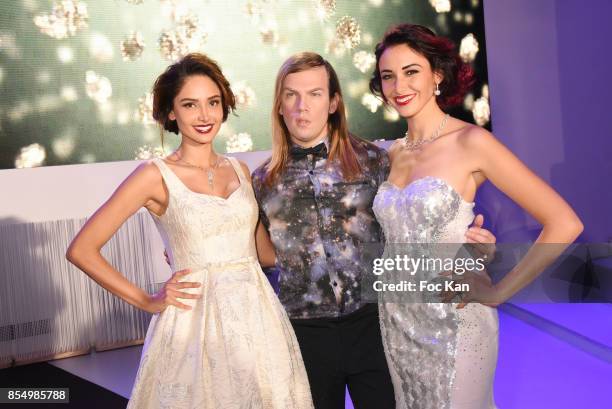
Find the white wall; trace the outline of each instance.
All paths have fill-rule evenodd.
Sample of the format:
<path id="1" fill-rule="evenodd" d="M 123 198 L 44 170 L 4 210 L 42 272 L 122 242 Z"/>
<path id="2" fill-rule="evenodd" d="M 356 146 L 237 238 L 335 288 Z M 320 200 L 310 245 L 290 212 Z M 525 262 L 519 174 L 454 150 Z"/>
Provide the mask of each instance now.
<path id="1" fill-rule="evenodd" d="M 0 210 L 0 224 L 8 224 L 68 219 L 76 219 L 88 217 L 109 198 L 118 185 L 139 165 L 140 161 L 126 161 L 91 164 L 39 167 L 41 168 L 0 170 L 0 187 L 1 191 Z M 233 155 L 246 163 L 252 171 L 270 155 L 269 150 L 260 152 L 244 153 Z"/>

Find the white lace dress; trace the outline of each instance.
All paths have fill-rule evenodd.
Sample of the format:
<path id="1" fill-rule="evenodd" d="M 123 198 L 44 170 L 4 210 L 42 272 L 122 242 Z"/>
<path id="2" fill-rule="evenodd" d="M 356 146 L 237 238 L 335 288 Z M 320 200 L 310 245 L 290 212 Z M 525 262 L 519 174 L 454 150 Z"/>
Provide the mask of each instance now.
<path id="1" fill-rule="evenodd" d="M 283 308 L 258 263 L 254 239 L 258 210 L 254 194 L 238 162 L 233 157 L 229 159 L 242 185 L 226 199 L 190 191 L 161 159 L 155 159 L 169 193 L 169 204 L 163 216 L 154 218 L 173 261 L 172 270 L 192 269 L 183 281 L 201 282 L 202 287 L 183 291 L 203 294 L 198 300 L 182 299 L 193 310 L 183 310 L 170 306 L 163 312 L 153 316 L 147 333 L 139 369 L 128 408 L 152 409 L 156 408 L 261 409 L 313 408 L 307 376 L 293 329 Z"/>
<path id="2" fill-rule="evenodd" d="M 448 303 L 412 302 L 404 298 L 388 302 L 384 299 L 394 296 L 381 293 L 379 307 L 382 339 L 395 391 L 397 409 L 494 409 L 493 382 L 498 350 L 498 317 L 496 309 L 476 303 L 470 303 L 463 309 L 456 309 L 456 305 Z M 394 248 L 412 251 L 414 258 L 418 258 L 425 252 L 432 250 L 439 256 L 454 255 L 465 241 L 465 232 L 474 219 L 473 203 L 467 203 L 445 180 L 428 176 L 414 181 L 402 190 L 388 182 L 381 184 L 373 205 L 375 214 L 385 234 L 387 257 L 393 257 Z"/>

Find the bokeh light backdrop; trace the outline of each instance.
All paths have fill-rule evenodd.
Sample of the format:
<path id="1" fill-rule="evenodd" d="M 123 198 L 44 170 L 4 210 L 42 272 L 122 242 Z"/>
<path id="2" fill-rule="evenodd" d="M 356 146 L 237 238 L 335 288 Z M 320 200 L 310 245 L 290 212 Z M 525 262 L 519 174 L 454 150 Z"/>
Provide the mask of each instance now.
<path id="1" fill-rule="evenodd" d="M 270 149 L 269 120 L 274 78 L 282 62 L 293 53 L 306 50 L 318 52 L 331 61 L 340 76 L 348 110 L 350 130 L 367 139 L 395 139 L 403 134 L 405 126 L 394 111 L 385 110 L 380 101 L 368 92 L 368 82 L 375 61 L 373 51 L 375 44 L 390 25 L 402 22 L 419 23 L 453 39 L 465 60 L 474 65 L 479 80 L 462 105 L 450 112 L 463 119 L 487 126 L 490 120 L 487 80 L 483 14 L 481 0 L 223 0 L 13 0 L 0 3 L 0 169 L 138 159 L 163 153 L 160 143 L 160 131 L 151 118 L 151 88 L 154 80 L 168 64 L 190 51 L 204 52 L 219 62 L 239 99 L 238 116 L 231 116 L 214 142 L 218 153 Z M 172 134 L 164 136 L 166 154 L 175 148 L 180 138 Z"/>

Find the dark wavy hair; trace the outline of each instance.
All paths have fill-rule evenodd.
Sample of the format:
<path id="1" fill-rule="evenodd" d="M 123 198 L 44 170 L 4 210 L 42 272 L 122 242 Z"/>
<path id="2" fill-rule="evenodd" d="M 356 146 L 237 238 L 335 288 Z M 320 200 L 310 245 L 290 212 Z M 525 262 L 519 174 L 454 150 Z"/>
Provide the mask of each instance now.
<path id="1" fill-rule="evenodd" d="M 160 125 L 164 130 L 178 134 L 179 130 L 176 121 L 171 120 L 167 117 L 173 108 L 173 102 L 175 97 L 179 93 L 187 78 L 194 75 L 203 75 L 208 77 L 219 87 L 221 95 L 221 103 L 223 111 L 223 122 L 227 119 L 229 113 L 234 111 L 236 107 L 236 100 L 229 83 L 216 61 L 201 53 L 190 53 L 185 56 L 175 63 L 167 67 L 166 69 L 156 80 L 153 87 L 153 109 L 152 116 Z M 163 130 L 162 132 L 162 145 L 163 143 Z"/>
<path id="2" fill-rule="evenodd" d="M 376 67 L 369 83 L 369 87 L 372 93 L 380 97 L 387 102 L 382 90 L 381 77 L 379 69 L 380 59 L 385 50 L 392 46 L 404 44 L 425 57 L 430 64 L 432 71 L 440 73 L 444 78 L 439 85 L 441 93 L 436 99 L 438 104 L 442 107 L 454 106 L 461 103 L 465 95 L 474 83 L 474 71 L 470 65 L 462 61 L 457 52 L 454 43 L 446 37 L 438 36 L 428 28 L 420 25 L 406 23 L 393 26 L 385 33 L 382 40 L 375 47 Z"/>

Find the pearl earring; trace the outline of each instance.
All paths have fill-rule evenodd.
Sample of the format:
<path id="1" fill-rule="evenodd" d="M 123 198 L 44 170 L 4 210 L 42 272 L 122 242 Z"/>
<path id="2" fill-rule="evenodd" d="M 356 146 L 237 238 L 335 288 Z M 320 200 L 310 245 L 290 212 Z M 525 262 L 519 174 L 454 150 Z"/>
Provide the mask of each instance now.
<path id="1" fill-rule="evenodd" d="M 439 84 L 437 82 L 436 85 L 436 90 L 434 91 L 434 95 L 436 96 L 440 96 L 441 94 L 441 92 L 439 88 Z"/>

